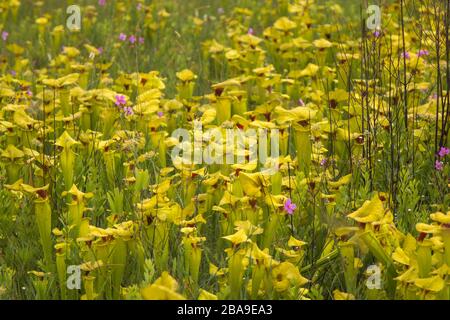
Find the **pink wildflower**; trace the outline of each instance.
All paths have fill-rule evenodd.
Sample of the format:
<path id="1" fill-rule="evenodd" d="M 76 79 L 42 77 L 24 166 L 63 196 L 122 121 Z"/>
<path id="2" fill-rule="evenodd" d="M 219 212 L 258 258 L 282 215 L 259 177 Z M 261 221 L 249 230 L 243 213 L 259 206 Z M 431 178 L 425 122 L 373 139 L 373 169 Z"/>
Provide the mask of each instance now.
<path id="1" fill-rule="evenodd" d="M 438 171 L 442 171 L 444 166 L 444 163 L 442 161 L 436 160 L 435 165 L 435 169 Z"/>
<path id="2" fill-rule="evenodd" d="M 9 33 L 7 31 L 3 31 L 1 34 L 1 39 L 2 37 L 3 41 L 6 41 L 9 35 Z"/>
<path id="3" fill-rule="evenodd" d="M 297 206 L 290 200 L 292 199 L 287 199 L 284 205 L 284 209 L 287 213 L 288 215 L 292 215 L 295 210 L 296 210 Z"/>
<path id="4" fill-rule="evenodd" d="M 126 41 L 127 37 L 124 33 L 120 33 L 119 38 L 119 40 L 124 41 Z"/>
<path id="5" fill-rule="evenodd" d="M 449 149 L 445 147 L 441 147 L 438 153 L 439 157 L 443 158 L 444 157 L 450 153 L 450 150 Z"/>
<path id="6" fill-rule="evenodd" d="M 116 101 L 115 102 L 116 106 L 122 106 L 126 105 L 127 102 L 125 96 L 121 95 L 116 95 L 115 97 Z"/>

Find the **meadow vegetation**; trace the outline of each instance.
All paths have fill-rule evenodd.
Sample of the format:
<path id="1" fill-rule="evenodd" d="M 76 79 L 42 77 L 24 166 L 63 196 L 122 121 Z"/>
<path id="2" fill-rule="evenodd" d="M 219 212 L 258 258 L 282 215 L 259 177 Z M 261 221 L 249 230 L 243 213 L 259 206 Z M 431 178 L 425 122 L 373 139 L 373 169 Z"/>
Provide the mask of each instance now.
<path id="1" fill-rule="evenodd" d="M 1 0 L 0 5 L 0 299 L 450 299 L 450 143 L 448 137 L 450 125 L 450 43 L 449 38 L 450 0 L 347 1 L 297 0 L 90 0 L 62 1 Z M 280 130 L 277 172 L 270 174 L 263 173 L 269 163 L 206 164 L 186 163 L 171 153 L 181 142 L 171 136 L 177 128 L 187 129 L 194 138 L 194 121 L 200 122 L 204 129 Z M 66 24 L 70 5 L 80 6 L 82 28 L 71 31 Z M 379 5 L 382 22 L 375 30 L 367 27 L 368 5 Z M 205 138 L 200 145 L 226 144 Z"/>

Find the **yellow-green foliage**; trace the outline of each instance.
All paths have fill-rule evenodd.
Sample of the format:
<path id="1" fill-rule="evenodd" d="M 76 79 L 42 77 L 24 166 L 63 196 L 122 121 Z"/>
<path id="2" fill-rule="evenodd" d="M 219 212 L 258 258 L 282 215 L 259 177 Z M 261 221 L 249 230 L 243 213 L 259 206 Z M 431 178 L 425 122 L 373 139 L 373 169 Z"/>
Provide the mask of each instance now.
<path id="1" fill-rule="evenodd" d="M 449 125 L 449 43 L 435 41 L 436 33 L 445 38 L 445 25 L 435 25 L 449 9 L 445 1 L 437 1 L 438 12 L 406 0 L 403 18 L 398 3 L 384 2 L 380 29 L 368 30 L 357 1 L 284 0 L 224 1 L 153 1 L 135 0 L 77 1 L 81 11 L 81 30 L 67 29 L 66 1 L 14 1 L 0 2 L 0 298 L 13 299 L 450 299 Z M 227 129 L 279 129 L 279 156 L 264 163 L 186 163 L 171 154 L 181 143 L 171 135 L 179 128 L 187 129 L 193 146 L 226 145 L 209 137 L 197 140 L 196 124 L 225 133 Z M 80 288 L 69 287 L 73 265 L 80 269 Z M 271 161 L 279 161 L 272 175 L 263 170 Z M 250 157 L 233 149 L 232 156 Z"/>

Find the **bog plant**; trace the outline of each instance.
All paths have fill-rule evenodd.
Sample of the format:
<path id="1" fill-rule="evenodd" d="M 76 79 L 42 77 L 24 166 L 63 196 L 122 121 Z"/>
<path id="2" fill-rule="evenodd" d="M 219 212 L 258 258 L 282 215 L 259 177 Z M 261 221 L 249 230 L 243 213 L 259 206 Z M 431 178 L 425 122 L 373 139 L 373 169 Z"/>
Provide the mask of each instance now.
<path id="1" fill-rule="evenodd" d="M 450 299 L 450 213 L 449 202 L 450 54 L 448 1 L 429 0 L 378 1 L 367 8 L 367 2 L 304 0 L 218 1 L 205 6 L 198 0 L 188 1 L 181 6 L 175 1 L 60 1 L 35 1 L 31 4 L 17 0 L 0 3 L 0 298 L 5 299 L 440 299 Z M 187 162 L 180 149 L 192 156 Z"/>

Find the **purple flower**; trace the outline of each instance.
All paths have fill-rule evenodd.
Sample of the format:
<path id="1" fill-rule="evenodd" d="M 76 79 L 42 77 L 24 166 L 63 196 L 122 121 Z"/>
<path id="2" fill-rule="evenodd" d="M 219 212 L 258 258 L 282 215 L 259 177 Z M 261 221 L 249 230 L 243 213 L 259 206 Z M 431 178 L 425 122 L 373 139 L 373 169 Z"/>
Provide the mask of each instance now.
<path id="1" fill-rule="evenodd" d="M 133 108 L 131 107 L 124 107 L 123 110 L 126 116 L 130 116 L 134 114 Z"/>
<path id="2" fill-rule="evenodd" d="M 142 8 L 142 4 L 140 3 L 138 3 L 136 7 L 136 8 L 139 12 Z"/>
<path id="3" fill-rule="evenodd" d="M 380 37 L 381 36 L 381 32 L 378 30 L 377 30 L 373 32 L 373 36 L 376 38 Z"/>
<path id="4" fill-rule="evenodd" d="M 119 38 L 119 40 L 124 41 L 126 41 L 127 37 L 124 33 L 120 33 Z"/>
<path id="5" fill-rule="evenodd" d="M 158 111 L 157 114 L 159 118 L 163 117 L 164 113 L 162 111 Z"/>
<path id="6" fill-rule="evenodd" d="M 101 47 L 97 48 L 97 49 L 100 55 L 101 54 L 105 51 L 104 50 L 103 47 Z"/>
<path id="7" fill-rule="evenodd" d="M 325 158 L 321 160 L 320 164 L 322 167 L 326 165 L 327 163 L 327 159 Z"/>
<path id="8" fill-rule="evenodd" d="M 121 95 L 116 95 L 115 97 L 116 101 L 115 102 L 116 106 L 122 106 L 126 105 L 127 102 L 125 96 Z"/>
<path id="9" fill-rule="evenodd" d="M 449 149 L 445 147 L 441 147 L 438 153 L 439 157 L 443 158 L 444 157 L 450 153 L 450 150 Z"/>
<path id="10" fill-rule="evenodd" d="M 296 211 L 297 206 L 288 198 L 285 203 L 284 205 L 284 209 L 287 213 L 288 215 L 292 215 L 294 211 L 295 209 Z"/>
<path id="11" fill-rule="evenodd" d="M 254 35 L 254 29 L 250 27 L 248 30 L 248 34 L 250 35 Z"/>
<path id="12" fill-rule="evenodd" d="M 133 35 L 132 34 L 129 38 L 129 42 L 132 44 L 134 44 L 136 41 L 136 37 Z"/>
<path id="13" fill-rule="evenodd" d="M 15 77 L 17 74 L 15 70 L 11 70 L 10 73 L 11 75 Z"/>
<path id="14" fill-rule="evenodd" d="M 401 55 L 401 57 L 406 59 L 410 59 L 410 53 L 408 51 L 404 51 Z"/>
<path id="15" fill-rule="evenodd" d="M 442 171 L 443 169 L 444 164 L 443 163 L 442 161 L 436 160 L 435 165 L 435 169 L 438 171 Z"/>
<path id="16" fill-rule="evenodd" d="M 298 105 L 304 107 L 305 105 L 304 101 L 300 98 L 298 101 Z"/>
<path id="17" fill-rule="evenodd" d="M 427 50 L 419 50 L 419 51 L 417 55 L 418 57 L 427 56 L 429 55 L 429 51 Z"/>
<path id="18" fill-rule="evenodd" d="M 143 37 L 139 37 L 139 40 L 138 40 L 140 44 L 144 44 L 144 38 Z"/>
<path id="19" fill-rule="evenodd" d="M 4 42 L 5 41 L 6 41 L 9 35 L 10 34 L 6 31 L 3 31 L 1 34 L 1 36 Z"/>
<path id="20" fill-rule="evenodd" d="M 100 6 L 105 6 L 106 4 L 106 0 L 99 0 L 98 3 Z"/>
<path id="21" fill-rule="evenodd" d="M 33 95 L 32 91 L 29 89 L 26 91 L 26 94 L 30 97 L 34 96 Z"/>

